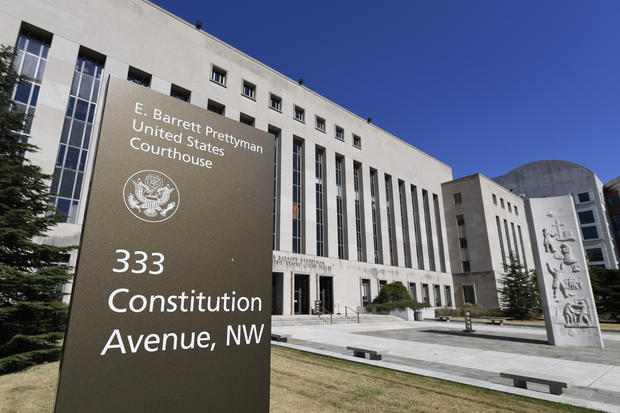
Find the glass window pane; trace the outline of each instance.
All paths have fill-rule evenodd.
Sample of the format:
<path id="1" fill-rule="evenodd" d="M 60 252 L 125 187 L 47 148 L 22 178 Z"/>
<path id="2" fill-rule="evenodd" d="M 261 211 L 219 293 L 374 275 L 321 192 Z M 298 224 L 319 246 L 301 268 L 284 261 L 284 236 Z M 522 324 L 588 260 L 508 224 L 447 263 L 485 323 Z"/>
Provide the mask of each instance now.
<path id="1" fill-rule="evenodd" d="M 58 200 L 57 207 L 57 213 L 64 216 L 64 218 L 60 220 L 62 221 L 60 222 L 66 222 L 67 218 L 68 214 L 69 216 L 70 201 L 66 199 L 59 198 Z"/>
<path id="2" fill-rule="evenodd" d="M 590 211 L 583 211 L 578 213 L 579 219 L 581 224 L 595 223 L 594 222 L 594 215 L 592 210 L 588 210 Z"/>
<path id="3" fill-rule="evenodd" d="M 33 54 L 38 56 L 40 52 L 41 46 L 41 42 L 35 39 L 31 38 L 30 37 L 28 43 L 27 47 L 27 51 Z"/>
<path id="4" fill-rule="evenodd" d="M 88 115 L 88 122 L 91 123 L 93 122 L 94 115 L 96 107 L 96 105 L 94 104 L 90 104 L 90 109 Z"/>
<path id="5" fill-rule="evenodd" d="M 39 90 L 40 89 L 39 85 L 34 84 L 33 87 L 32 95 L 30 101 L 30 105 L 32 106 L 36 106 L 38 98 Z"/>
<path id="6" fill-rule="evenodd" d="M 63 163 L 66 146 L 61 144 L 59 147 L 58 158 L 57 156 L 56 166 L 62 166 Z"/>
<path id="7" fill-rule="evenodd" d="M 75 99 L 74 97 L 70 97 L 66 113 L 66 116 L 71 117 L 73 116 L 73 111 L 75 103 Z"/>
<path id="8" fill-rule="evenodd" d="M 97 102 L 99 89 L 100 84 L 100 80 L 96 79 L 95 83 L 92 96 L 91 101 L 96 102 Z"/>
<path id="9" fill-rule="evenodd" d="M 36 76 L 34 77 L 37 81 L 41 82 L 42 78 L 46 65 L 46 61 L 42 59 L 40 59 L 38 68 Z"/>
<path id="10" fill-rule="evenodd" d="M 82 78 L 79 91 L 79 97 L 89 101 L 90 98 L 90 94 L 93 82 L 93 78 L 87 75 L 83 75 Z"/>
<path id="11" fill-rule="evenodd" d="M 68 138 L 70 126 L 71 126 L 71 118 L 67 117 L 65 117 L 65 122 L 64 120 L 63 128 L 61 136 L 61 143 L 66 143 Z"/>
<path id="12" fill-rule="evenodd" d="M 90 124 L 86 124 L 86 130 L 83 143 L 82 146 L 84 149 L 88 149 L 91 135 L 92 125 Z"/>
<path id="13" fill-rule="evenodd" d="M 63 172 L 62 181 L 60 186 L 59 195 L 65 197 L 70 198 L 72 195 L 75 175 L 75 171 L 65 169 Z"/>
<path id="14" fill-rule="evenodd" d="M 590 239 L 596 239 L 598 238 L 598 234 L 596 226 L 592 226 L 588 227 L 582 227 L 583 237 L 583 239 L 587 240 Z"/>
<path id="15" fill-rule="evenodd" d="M 51 190 L 49 191 L 53 194 L 56 194 L 58 190 L 58 185 L 60 177 L 61 172 L 61 168 L 60 167 L 56 167 L 53 176 Z"/>
<path id="16" fill-rule="evenodd" d="M 80 150 L 76 148 L 70 147 L 67 148 L 67 153 L 64 166 L 65 166 L 65 168 L 73 169 L 77 169 L 78 162 L 80 153 Z M 64 178 L 63 176 L 63 180 L 64 182 Z M 65 173 L 66 175 L 66 170 Z"/>
<path id="17" fill-rule="evenodd" d="M 88 152 L 84 150 L 81 154 L 79 166 L 79 170 L 82 171 L 84 170 L 87 158 L 87 156 Z"/>
<path id="18" fill-rule="evenodd" d="M 49 44 L 43 44 L 42 49 L 41 57 L 45 59 L 47 59 L 49 48 Z"/>
<path id="19" fill-rule="evenodd" d="M 18 40 L 18 46 L 17 46 L 20 51 L 25 49 L 26 45 L 27 37 L 21 34 Z"/>
<path id="20" fill-rule="evenodd" d="M 14 100 L 21 103 L 28 104 L 32 84 L 29 82 L 20 82 L 17 86 L 15 94 Z"/>
<path id="21" fill-rule="evenodd" d="M 75 113 L 74 117 L 77 119 L 82 120 L 86 120 L 86 117 L 88 108 L 88 104 L 85 100 L 78 99 L 77 101 Z"/>
<path id="22" fill-rule="evenodd" d="M 77 120 L 73 120 L 71 131 L 69 143 L 71 145 L 80 147 L 81 146 L 82 138 L 84 130 L 84 122 L 83 122 Z"/>
<path id="23" fill-rule="evenodd" d="M 75 187 L 73 195 L 74 200 L 75 199 L 80 199 L 81 187 L 82 185 L 83 173 L 78 173 Z"/>
<path id="24" fill-rule="evenodd" d="M 95 69 L 96 67 L 94 63 L 88 60 L 84 60 L 84 64 L 83 73 L 93 76 L 95 75 Z"/>
<path id="25" fill-rule="evenodd" d="M 29 54 L 25 54 L 21 72 L 21 74 L 31 79 L 35 77 L 36 69 L 36 67 L 38 59 L 35 57 Z"/>
<path id="26" fill-rule="evenodd" d="M 71 90 L 71 95 L 77 95 L 78 86 L 80 78 L 79 73 L 76 72 L 73 77 L 72 85 Z"/>

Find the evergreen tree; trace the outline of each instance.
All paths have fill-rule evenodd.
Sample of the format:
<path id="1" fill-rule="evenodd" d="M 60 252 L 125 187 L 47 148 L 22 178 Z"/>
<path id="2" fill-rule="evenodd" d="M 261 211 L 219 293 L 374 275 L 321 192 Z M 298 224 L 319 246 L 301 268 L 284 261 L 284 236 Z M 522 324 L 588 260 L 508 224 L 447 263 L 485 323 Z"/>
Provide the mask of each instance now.
<path id="1" fill-rule="evenodd" d="M 613 321 L 620 322 L 620 270 L 609 269 L 602 267 L 594 266 L 589 268 L 589 273 L 598 314 L 600 318 L 604 318 Z"/>
<path id="2" fill-rule="evenodd" d="M 505 314 L 518 319 L 527 319 L 540 314 L 541 308 L 540 298 L 536 276 L 534 270 L 526 271 L 523 265 L 521 265 L 515 256 L 511 254 L 510 259 L 510 264 L 505 267 L 505 272 L 502 278 L 503 287 L 499 290 L 501 303 Z"/>
<path id="3" fill-rule="evenodd" d="M 45 238 L 45 233 L 59 221 L 59 216 L 51 211 L 48 203 L 50 196 L 48 183 L 51 177 L 43 173 L 39 167 L 28 162 L 27 155 L 38 149 L 26 141 L 23 132 L 29 116 L 18 109 L 11 100 L 11 93 L 19 82 L 29 81 L 18 75 L 12 65 L 15 55 L 13 47 L 0 46 L 0 374 L 15 370 L 42 361 L 58 358 L 60 353 L 57 343 L 64 331 L 67 313 L 66 305 L 55 302 L 62 295 L 61 288 L 71 277 L 66 266 L 56 264 L 64 261 L 71 248 L 48 245 L 36 242 Z"/>

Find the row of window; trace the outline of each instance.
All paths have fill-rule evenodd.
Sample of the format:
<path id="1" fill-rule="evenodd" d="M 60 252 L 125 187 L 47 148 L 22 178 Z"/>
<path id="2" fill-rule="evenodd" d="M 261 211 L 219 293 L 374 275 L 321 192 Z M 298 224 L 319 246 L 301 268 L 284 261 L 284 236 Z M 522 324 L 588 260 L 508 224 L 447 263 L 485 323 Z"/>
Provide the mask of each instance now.
<path id="1" fill-rule="evenodd" d="M 433 284 L 433 301 L 431 304 L 431 296 L 430 285 L 426 283 L 421 283 L 421 294 L 418 296 L 417 284 L 414 282 L 408 282 L 408 290 L 412 300 L 416 301 L 437 307 L 445 306 L 450 307 L 452 306 L 452 293 L 450 285 L 444 285 L 443 287 L 439 284 Z M 362 279 L 362 305 L 364 306 L 370 304 L 371 300 L 370 285 L 371 279 Z M 380 279 L 378 281 L 378 290 L 380 291 L 383 286 L 387 285 L 388 281 Z M 397 283 L 402 284 L 401 282 L 397 281 Z"/>
<path id="2" fill-rule="evenodd" d="M 512 213 L 513 211 L 513 206 L 510 202 L 506 202 L 506 204 L 505 203 L 503 198 L 500 198 L 500 205 L 502 209 L 506 209 L 506 205 L 507 205 L 507 207 L 508 211 Z M 492 194 L 492 198 L 493 202 L 494 205 L 498 205 L 497 198 L 495 194 Z M 518 211 L 518 207 L 514 204 L 514 211 L 515 215 L 519 215 Z"/>
<path id="3" fill-rule="evenodd" d="M 305 194 L 304 140 L 295 136 L 293 143 L 293 152 L 292 189 L 293 193 L 292 212 L 292 251 L 296 253 L 305 253 L 304 192 Z M 412 184 L 408 190 L 403 180 L 398 180 L 398 190 L 402 236 L 402 246 L 405 260 L 404 265 L 408 268 L 412 267 L 407 204 L 411 203 L 412 214 L 414 221 L 415 243 L 419 269 L 425 269 L 418 201 L 418 188 Z M 325 149 L 316 145 L 314 150 L 315 210 L 316 252 L 317 256 L 327 256 L 327 214 L 325 205 L 327 201 L 325 163 Z M 429 195 L 428 191 L 422 189 L 422 202 L 424 213 L 430 271 L 437 271 L 435 259 L 434 231 L 436 235 L 441 273 L 446 271 L 445 256 L 439 199 L 438 194 Z M 345 161 L 343 155 L 335 154 L 335 184 L 336 226 L 338 259 L 348 259 L 346 202 Z M 362 165 L 353 161 L 353 176 L 355 224 L 357 259 L 362 262 L 366 261 L 365 231 L 362 174 Z M 374 260 L 378 264 L 384 264 L 380 213 L 381 209 L 378 195 L 379 179 L 377 171 L 369 168 L 371 218 Z M 385 204 L 389 258 L 389 265 L 398 266 L 397 242 L 394 206 L 393 181 L 390 175 L 384 174 L 385 195 Z M 278 195 L 274 200 L 273 248 L 278 248 Z M 274 158 L 274 192 L 279 195 L 279 157 Z M 280 142 L 279 129 L 270 126 L 269 131 L 274 134 L 276 145 Z M 430 204 L 432 200 L 435 222 L 431 221 Z M 281 153 L 278 146 L 275 154 Z"/>

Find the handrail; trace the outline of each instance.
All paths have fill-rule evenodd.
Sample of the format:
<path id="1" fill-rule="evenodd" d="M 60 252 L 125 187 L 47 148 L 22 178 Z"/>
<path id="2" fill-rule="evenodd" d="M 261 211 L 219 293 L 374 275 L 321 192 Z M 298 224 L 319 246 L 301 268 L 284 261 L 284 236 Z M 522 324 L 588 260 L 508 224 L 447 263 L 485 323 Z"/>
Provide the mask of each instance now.
<path id="1" fill-rule="evenodd" d="M 359 325 L 360 321 L 360 314 L 358 312 L 347 306 L 345 306 L 345 318 L 348 318 L 348 310 L 349 310 L 357 314 L 357 322 Z"/>

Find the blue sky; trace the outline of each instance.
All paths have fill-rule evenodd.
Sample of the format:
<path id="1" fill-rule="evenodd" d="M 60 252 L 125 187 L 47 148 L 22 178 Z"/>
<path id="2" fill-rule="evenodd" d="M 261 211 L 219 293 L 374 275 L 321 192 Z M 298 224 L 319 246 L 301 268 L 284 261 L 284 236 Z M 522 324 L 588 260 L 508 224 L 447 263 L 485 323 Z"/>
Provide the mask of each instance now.
<path id="1" fill-rule="evenodd" d="M 372 117 L 375 124 L 451 166 L 455 178 L 479 172 L 490 177 L 501 175 L 524 163 L 544 159 L 560 159 L 575 162 L 592 169 L 605 183 L 620 174 L 620 2 L 615 0 L 577 1 L 495 0 L 361 1 L 332 1 L 292 2 L 288 1 L 216 2 L 180 0 L 155 0 L 156 4 L 192 23 L 200 19 L 206 31 L 293 79 L 304 78 L 304 85 L 364 118 Z"/>

